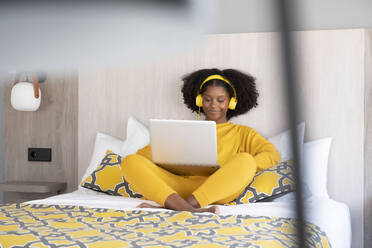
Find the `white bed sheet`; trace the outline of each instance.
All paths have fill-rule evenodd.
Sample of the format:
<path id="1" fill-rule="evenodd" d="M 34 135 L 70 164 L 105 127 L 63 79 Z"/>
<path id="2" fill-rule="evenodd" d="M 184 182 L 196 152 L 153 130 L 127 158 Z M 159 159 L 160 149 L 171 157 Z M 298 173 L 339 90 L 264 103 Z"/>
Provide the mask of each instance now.
<path id="1" fill-rule="evenodd" d="M 349 248 L 351 245 L 351 229 L 349 209 L 346 204 L 337 202 L 328 198 L 310 197 L 304 201 L 306 207 L 304 210 L 305 220 L 318 226 L 326 233 L 333 248 Z M 142 202 L 148 202 L 154 204 L 154 202 L 118 196 L 113 196 L 88 190 L 80 189 L 71 193 L 63 194 L 40 200 L 26 202 L 32 204 L 76 205 L 97 208 L 106 208 L 126 210 L 139 209 L 135 207 Z M 291 197 L 287 197 L 285 201 L 268 202 L 264 202 L 231 206 L 220 206 L 221 215 L 238 214 L 245 214 L 257 216 L 284 217 L 295 217 L 294 202 Z M 146 209 L 150 211 L 171 211 L 164 209 Z"/>

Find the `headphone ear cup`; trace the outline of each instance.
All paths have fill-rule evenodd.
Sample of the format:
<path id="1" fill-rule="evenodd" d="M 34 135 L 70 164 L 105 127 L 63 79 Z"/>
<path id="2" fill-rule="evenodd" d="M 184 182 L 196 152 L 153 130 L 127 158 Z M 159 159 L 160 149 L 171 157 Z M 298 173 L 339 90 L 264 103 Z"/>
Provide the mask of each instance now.
<path id="1" fill-rule="evenodd" d="M 195 101 L 196 105 L 196 106 L 201 107 L 202 107 L 203 99 L 201 94 L 198 94 L 196 98 L 196 103 Z"/>
<path id="2" fill-rule="evenodd" d="M 233 96 L 230 100 L 228 108 L 232 110 L 235 110 L 237 103 L 237 99 L 234 97 Z"/>

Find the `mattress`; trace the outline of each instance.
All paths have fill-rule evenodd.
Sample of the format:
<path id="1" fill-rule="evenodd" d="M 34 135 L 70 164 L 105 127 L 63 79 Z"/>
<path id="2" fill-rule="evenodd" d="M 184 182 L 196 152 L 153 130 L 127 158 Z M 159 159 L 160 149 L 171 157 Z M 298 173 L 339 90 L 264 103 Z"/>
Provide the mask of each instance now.
<path id="1" fill-rule="evenodd" d="M 16 209 L 12 212 L 17 215 L 23 215 L 25 211 L 48 211 L 42 216 L 59 215 L 72 215 L 65 211 L 77 212 L 72 208 L 62 206 L 75 206 L 84 207 L 83 211 L 92 216 L 101 211 L 114 211 L 113 214 L 131 215 L 130 219 L 143 219 L 145 223 L 136 223 L 143 227 L 161 219 L 160 223 L 170 223 L 169 219 L 176 219 L 184 223 L 193 223 L 192 227 L 198 226 L 196 235 L 194 229 L 184 229 L 190 227 L 186 224 L 173 226 L 166 226 L 165 230 L 159 229 L 155 233 L 164 232 L 181 228 L 185 233 L 189 233 L 193 237 L 201 237 L 193 241 L 200 245 L 208 240 L 208 235 L 222 231 L 235 234 L 233 235 L 215 238 L 212 239 L 219 244 L 218 238 L 222 240 L 225 245 L 237 240 L 242 243 L 247 236 L 247 230 L 255 233 L 248 233 L 251 237 L 255 234 L 257 244 L 250 240 L 254 246 L 261 243 L 264 238 L 269 242 L 278 242 L 278 247 L 288 247 L 292 245 L 277 237 L 287 235 L 291 240 L 295 234 L 294 223 L 295 212 L 293 207 L 294 200 L 287 198 L 282 201 L 247 204 L 232 206 L 220 206 L 221 214 L 217 217 L 209 214 L 208 218 L 201 218 L 205 213 L 194 214 L 172 211 L 164 209 L 137 209 L 137 205 L 142 202 L 153 202 L 137 199 L 113 196 L 86 190 L 79 190 L 74 192 L 34 201 L 27 202 L 22 206 L 13 205 L 8 207 L 3 214 L 11 208 Z M 309 242 L 319 241 L 312 247 L 329 247 L 325 239 L 327 237 L 331 247 L 350 247 L 351 237 L 349 212 L 347 206 L 329 199 L 315 198 L 308 198 L 306 202 L 305 215 L 312 238 Z M 169 241 L 171 237 L 174 238 L 174 233 L 163 233 L 160 240 L 149 242 L 159 242 L 164 239 Z M 218 231 L 204 223 L 219 223 Z M 287 234 L 280 234 L 280 228 L 287 228 Z M 250 226 L 242 225 L 250 218 Z M 131 238 L 135 233 L 127 233 Z M 115 242 L 106 238 L 106 242 Z M 234 237 L 232 241 L 225 237 Z M 173 242 L 178 247 L 176 238 Z M 256 233 L 265 234 L 259 237 Z M 146 218 L 149 218 L 150 222 L 146 223 Z M 146 236 L 146 230 L 141 235 Z M 115 228 L 111 232 L 118 232 Z M 138 231 L 137 225 L 134 231 Z M 170 235 L 167 240 L 165 236 Z M 274 245 L 265 247 L 276 247 Z M 187 240 L 183 237 L 183 242 Z M 142 216 L 133 216 L 138 214 Z"/>

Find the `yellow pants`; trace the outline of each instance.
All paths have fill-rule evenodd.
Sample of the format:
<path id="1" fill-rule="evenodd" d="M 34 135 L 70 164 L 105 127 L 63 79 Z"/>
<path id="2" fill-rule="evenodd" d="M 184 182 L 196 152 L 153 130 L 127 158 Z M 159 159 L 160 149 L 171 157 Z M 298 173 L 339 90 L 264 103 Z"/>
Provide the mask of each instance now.
<path id="1" fill-rule="evenodd" d="M 236 198 L 252 180 L 256 172 L 256 165 L 255 161 L 251 155 L 247 153 L 240 153 L 235 155 L 223 165 L 216 172 L 209 176 L 184 176 L 176 175 L 158 166 L 143 156 L 134 154 L 125 157 L 122 163 L 122 170 L 124 178 L 127 180 L 133 190 L 141 194 L 147 199 L 154 201 L 163 206 L 167 198 L 172 194 L 176 193 L 185 199 L 192 194 L 196 199 L 201 207 L 214 203 L 221 204 L 228 203 Z"/>

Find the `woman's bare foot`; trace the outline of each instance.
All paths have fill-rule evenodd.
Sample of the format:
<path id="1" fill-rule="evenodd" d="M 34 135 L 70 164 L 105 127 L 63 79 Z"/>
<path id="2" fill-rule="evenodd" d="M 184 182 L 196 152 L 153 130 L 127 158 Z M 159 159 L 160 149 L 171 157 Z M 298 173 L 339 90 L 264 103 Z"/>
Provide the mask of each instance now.
<path id="1" fill-rule="evenodd" d="M 164 204 L 165 208 L 175 210 L 181 211 L 200 212 L 210 212 L 215 214 L 219 214 L 219 209 L 217 206 L 213 206 L 208 208 L 198 208 L 193 206 L 187 201 L 177 194 L 175 193 L 168 196 Z"/>
<path id="2" fill-rule="evenodd" d="M 199 203 L 193 195 L 190 195 L 186 200 L 192 207 L 196 209 L 195 212 L 211 212 L 215 214 L 219 214 L 220 213 L 219 208 L 220 207 L 214 206 L 207 208 L 201 208 L 200 204 Z"/>
<path id="3" fill-rule="evenodd" d="M 163 208 L 160 206 L 154 205 L 147 203 L 145 203 L 145 202 L 140 204 L 136 207 L 139 208 Z"/>
<path id="4" fill-rule="evenodd" d="M 220 212 L 219 207 L 217 206 L 211 206 L 213 207 L 203 208 L 194 208 L 194 210 L 190 210 L 190 212 L 210 212 L 218 215 Z"/>
<path id="5" fill-rule="evenodd" d="M 190 203 L 189 204 L 195 208 L 199 208 L 201 207 L 199 203 L 193 195 L 192 194 L 186 199 L 186 202 Z"/>
<path id="6" fill-rule="evenodd" d="M 219 214 L 220 212 L 218 206 L 211 206 L 213 207 L 205 208 L 194 208 L 187 211 L 194 212 L 210 212 L 215 214 Z M 142 203 L 138 205 L 137 208 L 163 208 L 163 207 L 155 205 L 154 205 L 147 203 Z"/>
<path id="7" fill-rule="evenodd" d="M 199 212 L 208 212 L 216 214 L 217 214 L 221 213 L 218 206 L 214 206 L 206 208 L 197 208 L 191 205 L 185 200 L 177 194 L 172 194 L 166 199 L 165 204 L 164 203 L 166 209 L 176 210 L 180 211 Z M 163 208 L 163 207 L 146 203 L 142 203 L 137 206 L 139 208 Z"/>

